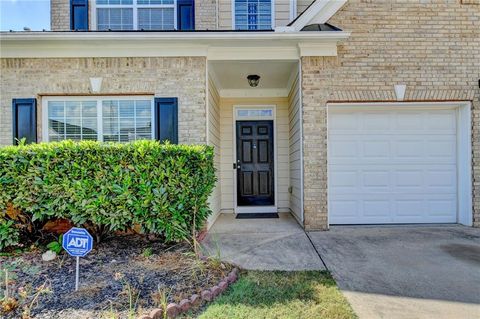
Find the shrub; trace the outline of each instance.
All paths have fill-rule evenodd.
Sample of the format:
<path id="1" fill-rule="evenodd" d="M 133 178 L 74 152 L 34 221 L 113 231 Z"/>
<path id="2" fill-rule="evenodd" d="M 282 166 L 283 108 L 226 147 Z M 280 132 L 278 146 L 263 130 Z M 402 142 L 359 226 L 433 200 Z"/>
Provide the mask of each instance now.
<path id="1" fill-rule="evenodd" d="M 31 217 L 32 221 L 44 221 L 60 218 L 69 219 L 74 225 L 86 227 L 99 236 L 105 231 L 123 231 L 139 225 L 143 233 L 163 235 L 167 241 L 175 241 L 187 238 L 194 227 L 200 228 L 210 213 L 208 198 L 215 184 L 215 174 L 213 164 L 213 148 L 206 146 L 161 144 L 155 141 L 139 141 L 126 144 L 110 143 L 61 141 L 57 142 L 4 147 L 0 149 L 0 211 L 4 211 L 9 203 Z"/>
<path id="2" fill-rule="evenodd" d="M 17 244 L 19 240 L 19 234 L 18 230 L 14 227 L 14 221 L 10 220 L 6 220 L 5 218 L 1 217 L 0 218 L 0 251 L 5 247 L 12 246 Z"/>

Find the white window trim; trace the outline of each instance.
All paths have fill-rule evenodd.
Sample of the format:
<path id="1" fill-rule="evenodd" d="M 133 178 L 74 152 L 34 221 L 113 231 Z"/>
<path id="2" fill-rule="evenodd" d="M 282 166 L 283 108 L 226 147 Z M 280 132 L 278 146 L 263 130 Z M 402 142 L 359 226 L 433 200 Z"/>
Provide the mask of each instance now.
<path id="1" fill-rule="evenodd" d="M 82 96 L 50 96 L 42 98 L 42 142 L 49 142 L 48 103 L 52 101 L 97 101 L 97 141 L 103 142 L 103 121 L 102 102 L 106 100 L 151 100 L 151 116 L 152 130 L 151 134 L 152 140 L 155 139 L 155 131 L 156 127 L 154 109 L 154 96 L 150 95 L 112 96 Z"/>
<path id="2" fill-rule="evenodd" d="M 272 30 L 275 29 L 275 0 L 271 0 L 271 28 Z M 237 30 L 236 27 L 235 8 L 235 0 L 232 0 L 231 3 L 232 21 L 232 30 Z M 248 30 L 243 30 L 246 31 L 250 31 Z"/>
<path id="3" fill-rule="evenodd" d="M 331 110 L 341 111 L 358 110 L 365 110 L 363 111 L 376 110 L 414 109 L 427 110 L 450 109 L 456 110 L 457 148 L 457 223 L 468 226 L 473 226 L 473 199 L 472 166 L 472 136 L 471 101 L 455 101 L 449 102 L 447 101 L 441 102 L 381 102 L 363 103 L 359 102 L 345 103 L 338 103 L 332 102 L 327 104 L 327 159 L 330 155 L 331 145 L 328 132 L 329 115 Z M 327 191 L 327 203 L 328 219 L 329 221 L 330 205 L 329 194 Z M 330 181 L 330 172 L 327 167 L 327 180 Z"/>
<path id="4" fill-rule="evenodd" d="M 290 21 L 293 21 L 297 16 L 297 0 L 290 0 L 290 16 L 289 14 Z"/>
<path id="5" fill-rule="evenodd" d="M 232 175 L 233 173 L 234 189 L 233 195 L 234 211 L 236 213 L 274 213 L 278 212 L 278 174 L 277 169 L 278 165 L 277 146 L 278 141 L 277 134 L 276 105 L 233 105 L 233 157 L 234 163 L 237 163 L 236 140 L 237 142 L 236 129 L 236 125 L 237 121 L 250 120 L 273 120 L 274 158 L 274 205 L 270 206 L 238 206 L 237 201 L 237 170 L 233 170 Z M 247 110 L 251 109 L 256 110 L 272 110 L 272 116 L 246 117 L 237 118 L 237 112 L 238 109 Z"/>
<path id="6" fill-rule="evenodd" d="M 133 8 L 133 30 L 138 30 L 138 8 L 171 8 L 173 5 L 138 5 L 137 0 L 133 0 L 133 5 L 97 5 L 97 0 L 92 0 L 92 21 L 91 30 L 96 31 L 97 29 L 97 8 Z M 174 30 L 178 30 L 177 11 L 177 0 L 174 0 L 173 9 L 174 7 Z"/>

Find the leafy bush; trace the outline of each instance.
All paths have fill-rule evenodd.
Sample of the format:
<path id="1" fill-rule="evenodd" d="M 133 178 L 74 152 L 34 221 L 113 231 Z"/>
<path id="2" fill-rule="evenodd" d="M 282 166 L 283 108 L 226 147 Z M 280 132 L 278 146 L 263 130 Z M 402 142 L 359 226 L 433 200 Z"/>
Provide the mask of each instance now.
<path id="1" fill-rule="evenodd" d="M 1 250 L 5 247 L 12 246 L 17 244 L 19 240 L 19 234 L 18 230 L 14 227 L 14 221 L 12 220 L 7 220 L 4 218 L 0 217 L 0 250 Z"/>
<path id="2" fill-rule="evenodd" d="M 63 249 L 62 244 L 63 238 L 63 234 L 61 234 L 58 239 L 47 244 L 47 248 L 52 251 L 56 253 L 56 254 L 60 254 L 61 253 Z"/>
<path id="3" fill-rule="evenodd" d="M 3 147 L 0 150 L 0 212 L 5 210 L 9 203 L 31 217 L 31 221 L 43 221 L 60 218 L 67 219 L 76 225 L 86 227 L 98 236 L 107 231 L 123 231 L 139 225 L 143 233 L 163 235 L 167 241 L 181 240 L 188 237 L 193 227 L 200 228 L 210 213 L 208 198 L 215 184 L 215 175 L 213 163 L 213 148 L 205 146 L 161 144 L 155 141 L 141 141 L 125 144 L 111 143 L 105 144 L 92 141 L 73 142 L 69 141 Z M 14 225 L 5 223 L 2 227 L 10 229 Z"/>

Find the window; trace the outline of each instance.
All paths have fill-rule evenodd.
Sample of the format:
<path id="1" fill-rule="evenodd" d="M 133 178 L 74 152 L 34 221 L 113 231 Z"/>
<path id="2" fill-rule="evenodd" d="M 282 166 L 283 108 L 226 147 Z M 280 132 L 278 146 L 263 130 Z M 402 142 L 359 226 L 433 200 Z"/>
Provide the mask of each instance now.
<path id="1" fill-rule="evenodd" d="M 97 30 L 170 30 L 174 30 L 176 25 L 176 0 L 96 0 L 96 16 Z"/>
<path id="2" fill-rule="evenodd" d="M 67 139 L 74 140 L 95 140 L 107 142 L 111 141 L 120 142 L 126 142 L 143 139 L 154 139 L 153 118 L 153 98 L 87 98 L 77 97 L 75 98 L 54 98 L 46 101 L 44 105 L 47 109 L 45 113 L 44 124 L 47 123 L 49 129 L 44 131 L 44 140 L 49 141 L 58 141 Z"/>
<path id="3" fill-rule="evenodd" d="M 271 0 L 234 0 L 234 24 L 236 30 L 267 30 L 272 29 L 272 5 Z"/>
<path id="4" fill-rule="evenodd" d="M 237 109 L 237 112 L 236 117 L 239 118 L 251 118 L 260 117 L 265 118 L 263 117 L 269 118 L 273 117 L 273 109 Z"/>

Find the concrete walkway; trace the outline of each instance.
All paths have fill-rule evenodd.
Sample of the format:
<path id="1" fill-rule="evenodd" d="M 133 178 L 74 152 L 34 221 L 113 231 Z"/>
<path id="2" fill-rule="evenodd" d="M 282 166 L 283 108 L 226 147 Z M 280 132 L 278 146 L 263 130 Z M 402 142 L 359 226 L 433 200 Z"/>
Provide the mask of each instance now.
<path id="1" fill-rule="evenodd" d="M 309 233 L 323 260 L 335 278 L 340 288 L 360 318 L 410 318 L 449 318 L 480 318 L 480 229 L 460 226 L 417 226 L 347 227 L 333 227 L 329 232 L 313 232 Z"/>
<path id="2" fill-rule="evenodd" d="M 325 270 L 323 264 L 305 233 L 292 216 L 287 213 L 280 213 L 278 219 L 235 219 L 235 214 L 222 214 L 209 231 L 207 236 L 202 243 L 206 254 L 217 255 L 223 260 L 236 264 L 243 268 L 253 270 Z"/>

